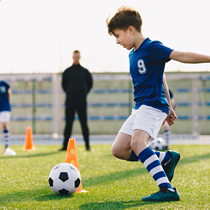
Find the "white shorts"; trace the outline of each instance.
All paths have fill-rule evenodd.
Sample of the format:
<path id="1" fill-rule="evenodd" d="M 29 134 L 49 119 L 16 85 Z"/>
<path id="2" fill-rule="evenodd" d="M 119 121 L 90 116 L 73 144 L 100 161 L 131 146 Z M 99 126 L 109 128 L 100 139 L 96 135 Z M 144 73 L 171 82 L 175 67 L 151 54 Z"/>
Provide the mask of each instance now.
<path id="1" fill-rule="evenodd" d="M 120 133 L 124 133 L 132 136 L 132 134 L 133 130 L 137 129 L 146 131 L 150 136 L 154 140 L 157 136 L 161 127 L 163 122 L 167 116 L 167 114 L 158 109 L 154 108 L 150 106 L 142 105 L 138 110 L 132 109 L 132 113 L 124 123 L 119 131 Z"/>
<path id="2" fill-rule="evenodd" d="M 163 126 L 168 127 L 169 127 L 169 125 L 167 121 L 165 121 L 165 124 L 164 122 Z"/>
<path id="3" fill-rule="evenodd" d="M 10 111 L 4 111 L 0 112 L 0 122 L 6 122 L 4 123 L 9 122 L 10 122 Z"/>

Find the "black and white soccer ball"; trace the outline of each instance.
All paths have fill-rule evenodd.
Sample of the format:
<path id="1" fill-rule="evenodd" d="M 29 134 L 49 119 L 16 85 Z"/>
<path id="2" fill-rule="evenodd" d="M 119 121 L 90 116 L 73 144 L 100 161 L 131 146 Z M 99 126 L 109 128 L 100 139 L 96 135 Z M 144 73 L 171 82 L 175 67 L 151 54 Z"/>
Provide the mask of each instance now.
<path id="1" fill-rule="evenodd" d="M 68 163 L 61 163 L 52 168 L 52 169 L 50 172 L 48 180 L 50 186 L 52 190 L 56 193 L 60 195 L 66 195 L 74 193 L 79 187 L 79 186 L 81 182 L 81 178 L 80 173 L 77 168 L 73 165 Z"/>
<path id="2" fill-rule="evenodd" d="M 159 137 L 155 139 L 154 139 L 149 146 L 150 146 L 151 149 L 160 151 L 165 149 L 166 147 L 166 143 L 164 139 L 160 137 Z"/>

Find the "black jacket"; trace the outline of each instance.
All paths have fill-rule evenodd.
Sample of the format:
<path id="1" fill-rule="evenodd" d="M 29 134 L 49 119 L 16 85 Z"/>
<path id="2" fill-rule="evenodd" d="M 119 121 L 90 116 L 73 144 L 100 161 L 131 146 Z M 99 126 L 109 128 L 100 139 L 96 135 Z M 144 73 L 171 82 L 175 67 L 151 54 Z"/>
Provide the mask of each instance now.
<path id="1" fill-rule="evenodd" d="M 62 87 L 66 94 L 66 106 L 72 106 L 77 105 L 83 102 L 86 102 L 87 95 L 91 89 L 93 84 L 93 80 L 90 72 L 79 64 L 78 65 L 74 65 L 73 63 L 73 65 L 65 70 L 62 75 Z"/>

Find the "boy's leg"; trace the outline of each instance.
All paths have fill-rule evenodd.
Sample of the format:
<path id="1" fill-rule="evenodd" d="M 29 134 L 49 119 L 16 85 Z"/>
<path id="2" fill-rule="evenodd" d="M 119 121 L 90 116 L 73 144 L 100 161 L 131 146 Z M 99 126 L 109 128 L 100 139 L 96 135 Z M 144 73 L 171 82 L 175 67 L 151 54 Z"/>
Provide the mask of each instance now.
<path id="1" fill-rule="evenodd" d="M 153 150 L 151 148 L 147 147 L 147 141 L 148 141 L 150 137 L 148 133 L 146 131 L 140 130 L 134 130 L 131 142 L 131 146 L 135 153 L 140 155 L 138 155 L 138 156 L 140 160 L 145 166 L 148 171 L 152 176 L 160 188 L 161 187 L 166 187 L 173 189 L 165 173 L 157 156 Z"/>
<path id="2" fill-rule="evenodd" d="M 137 158 L 134 152 L 132 152 L 131 145 L 131 141 L 133 129 L 133 125 L 135 121 L 136 114 L 136 110 L 132 110 L 132 112 L 131 114 L 123 124 L 114 141 L 111 148 L 112 154 L 116 157 L 120 159 L 134 161 L 138 161 L 138 156 Z"/>
<path id="3" fill-rule="evenodd" d="M 5 151 L 9 146 L 9 137 L 10 133 L 9 135 L 9 130 L 3 130 L 3 136 L 5 144 Z"/>
<path id="4" fill-rule="evenodd" d="M 118 158 L 121 159 L 125 160 L 129 160 L 131 157 L 131 151 L 132 153 L 131 146 L 131 136 L 127 134 L 119 132 L 117 136 L 112 145 L 112 146 L 111 150 L 113 155 Z M 136 160 L 136 156 L 134 152 L 134 157 Z"/>
<path id="5" fill-rule="evenodd" d="M 158 157 L 163 168 L 170 182 L 172 181 L 174 173 L 175 168 L 180 158 L 180 154 L 178 152 L 174 151 L 170 151 L 164 152 L 154 151 L 157 156 Z M 131 154 L 129 151 L 130 156 L 128 160 L 126 161 L 139 161 L 139 159 L 138 157 L 133 150 L 131 150 Z"/>
<path id="6" fill-rule="evenodd" d="M 165 125 L 163 126 L 164 130 L 164 138 L 166 142 L 166 148 L 164 149 L 168 150 L 169 148 L 170 134 L 171 134 L 170 129 L 168 125 Z"/>
<path id="7" fill-rule="evenodd" d="M 5 144 L 5 150 L 9 147 L 9 143 L 10 135 L 9 131 L 8 124 L 7 122 L 4 122 L 2 123 L 3 127 L 3 137 Z"/>
<path id="8" fill-rule="evenodd" d="M 147 143 L 150 137 L 150 136 L 146 131 L 140 130 L 134 130 L 131 142 L 131 147 L 138 156 L 140 160 L 144 165 L 153 178 L 156 182 L 160 189 L 160 193 L 156 193 L 150 196 L 148 196 L 142 199 L 142 200 L 149 201 L 154 200 L 158 201 L 167 200 L 173 201 L 174 200 L 179 200 L 179 196 L 175 188 L 173 188 L 166 175 L 157 156 L 153 150 L 151 148 L 147 147 Z"/>
<path id="9" fill-rule="evenodd" d="M 16 155 L 16 152 L 13 150 L 9 148 L 9 143 L 10 137 L 9 126 L 10 116 L 10 112 L 8 111 L 4 111 L 6 112 L 1 113 L 1 118 L 3 129 L 3 137 L 5 144 L 5 148 L 4 155 Z"/>
<path id="10" fill-rule="evenodd" d="M 154 151 L 157 156 L 159 159 L 166 174 L 170 182 L 172 181 L 174 173 L 175 168 L 180 158 L 180 154 L 178 152 L 174 151 L 170 151 L 164 152 Z"/>

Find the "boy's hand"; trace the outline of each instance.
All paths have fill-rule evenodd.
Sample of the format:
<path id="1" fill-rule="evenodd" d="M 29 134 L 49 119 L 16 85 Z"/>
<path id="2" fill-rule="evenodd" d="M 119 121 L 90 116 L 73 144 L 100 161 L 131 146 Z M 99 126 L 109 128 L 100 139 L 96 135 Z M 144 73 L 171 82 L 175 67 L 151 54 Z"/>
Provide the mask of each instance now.
<path id="1" fill-rule="evenodd" d="M 175 111 L 171 108 L 170 107 L 169 113 L 165 120 L 164 120 L 163 124 L 164 124 L 166 120 L 168 124 L 170 126 L 174 124 L 176 119 L 177 119 L 177 117 Z"/>

